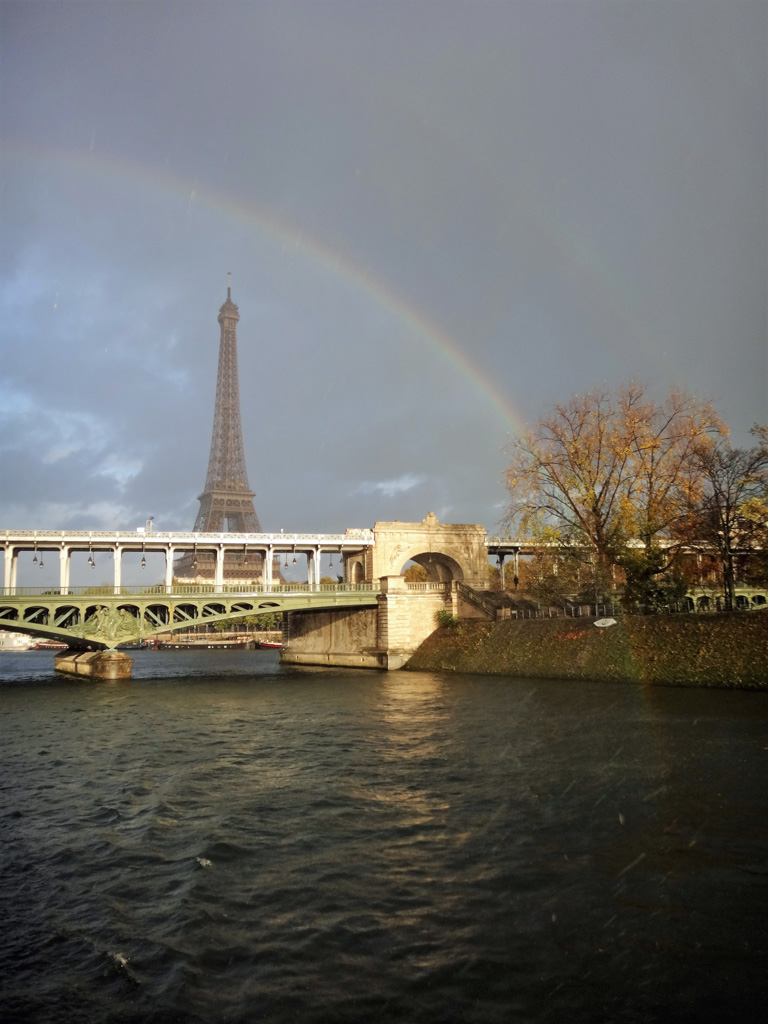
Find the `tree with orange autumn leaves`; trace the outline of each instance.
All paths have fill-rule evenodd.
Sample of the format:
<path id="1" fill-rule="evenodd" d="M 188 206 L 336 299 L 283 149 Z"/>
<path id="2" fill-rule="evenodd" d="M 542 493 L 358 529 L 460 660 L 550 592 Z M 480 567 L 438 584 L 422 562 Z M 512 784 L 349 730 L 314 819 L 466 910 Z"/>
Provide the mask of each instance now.
<path id="1" fill-rule="evenodd" d="M 659 588 L 659 579 L 673 582 L 678 527 L 690 520 L 690 511 L 702 500 L 706 486 L 700 463 L 700 452 L 727 439 L 727 429 L 710 402 L 700 400 L 680 390 L 673 390 L 661 404 L 651 399 L 643 386 L 634 381 L 614 392 L 599 388 L 559 404 L 532 429 L 512 440 L 506 478 L 510 502 L 504 526 L 509 533 L 557 541 L 562 552 L 592 563 L 605 588 L 609 586 L 612 566 L 621 566 L 631 598 L 659 603 L 665 599 Z"/>

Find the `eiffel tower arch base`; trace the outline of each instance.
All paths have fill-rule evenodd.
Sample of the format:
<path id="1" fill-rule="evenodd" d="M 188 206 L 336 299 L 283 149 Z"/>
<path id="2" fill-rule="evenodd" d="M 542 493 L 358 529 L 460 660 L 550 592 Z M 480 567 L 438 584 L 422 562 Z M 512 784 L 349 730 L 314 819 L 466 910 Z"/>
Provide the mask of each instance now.
<path id="1" fill-rule="evenodd" d="M 200 507 L 194 528 L 194 532 L 213 532 L 260 533 L 261 529 L 253 504 L 254 493 L 248 490 L 242 491 L 220 490 L 218 491 L 207 491 L 199 496 Z"/>

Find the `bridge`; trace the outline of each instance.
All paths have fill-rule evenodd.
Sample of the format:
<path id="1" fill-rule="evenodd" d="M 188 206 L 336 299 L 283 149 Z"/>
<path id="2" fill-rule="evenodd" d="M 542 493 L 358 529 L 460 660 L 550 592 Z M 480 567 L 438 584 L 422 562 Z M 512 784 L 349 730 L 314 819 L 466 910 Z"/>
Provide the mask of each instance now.
<path id="1" fill-rule="evenodd" d="M 435 612 L 444 607 L 457 612 L 460 586 L 475 615 L 483 610 L 469 592 L 487 588 L 490 551 L 485 529 L 477 524 L 441 524 L 431 512 L 421 523 L 378 522 L 372 530 L 350 529 L 341 534 L 229 533 L 129 531 L 0 531 L 0 547 L 4 562 L 4 586 L 0 595 L 0 628 L 62 640 L 75 647 L 110 648 L 174 631 L 272 612 L 287 613 L 283 659 L 325 664 L 362 664 L 389 667 L 402 662 L 435 627 Z M 87 553 L 90 566 L 96 553 L 111 554 L 113 581 L 111 586 L 86 587 L 71 585 L 71 559 L 75 552 Z M 148 586 L 125 586 L 122 582 L 123 556 L 131 551 L 146 566 L 146 555 L 161 553 L 165 561 L 164 582 Z M 59 587 L 18 586 L 20 559 L 40 565 L 45 558 L 58 560 Z M 276 568 L 283 556 L 295 559 L 297 554 L 307 557 L 307 583 L 284 583 Z M 244 566 L 256 551 L 262 555 L 262 577 L 254 581 L 228 579 L 235 553 Z M 209 578 L 184 579 L 174 575 L 174 566 L 197 564 L 198 553 L 209 568 Z M 401 575 L 409 561 L 424 566 L 428 582 L 408 585 Z M 338 583 L 321 582 L 321 558 L 327 555 L 337 558 Z M 510 541 L 503 548 L 524 551 L 526 546 Z M 502 552 L 496 543 L 492 553 Z"/>
<path id="2" fill-rule="evenodd" d="M 121 588 L 123 556 L 130 552 L 138 553 L 146 565 L 146 554 L 161 553 L 165 559 L 164 587 L 174 586 L 174 566 L 179 556 L 190 555 L 213 555 L 215 569 L 212 583 L 218 588 L 225 586 L 225 555 L 239 555 L 246 564 L 249 555 L 260 554 L 263 558 L 264 575 L 261 582 L 270 586 L 274 581 L 275 557 L 303 555 L 307 560 L 307 584 L 321 583 L 321 557 L 339 555 L 343 579 L 355 577 L 355 582 L 372 581 L 378 570 L 393 572 L 398 561 L 414 560 L 425 567 L 429 575 L 439 574 L 442 579 L 465 578 L 461 552 L 474 558 L 481 553 L 478 539 L 486 556 L 514 557 L 516 574 L 518 557 L 558 545 L 504 537 L 489 537 L 482 526 L 457 526 L 440 524 L 431 513 L 420 523 L 377 523 L 373 529 L 348 529 L 344 534 L 156 532 L 152 530 L 113 531 L 0 530 L 0 550 L 4 555 L 4 593 L 11 594 L 16 590 L 20 555 L 29 554 L 39 566 L 47 556 L 59 562 L 59 589 L 66 594 L 70 584 L 72 554 L 87 553 L 92 567 L 94 554 L 107 553 L 112 557 L 113 588 Z M 468 571 L 482 575 L 482 566 L 475 565 Z M 467 551 L 467 537 L 471 537 L 472 551 Z"/>
<path id="3" fill-rule="evenodd" d="M 352 609 L 376 605 L 380 587 L 373 583 L 347 584 L 320 584 L 224 585 L 200 585 L 41 588 L 19 587 L 0 596 L 0 627 L 47 638 L 65 641 L 74 647 L 106 648 L 147 639 L 157 635 L 201 625 L 211 626 L 224 619 L 239 619 L 267 613 L 306 610 Z"/>
<path id="4" fill-rule="evenodd" d="M 63 640 L 72 646 L 108 648 L 227 619 L 241 619 L 270 612 L 285 612 L 283 660 L 319 664 L 399 667 L 435 627 L 435 613 L 442 609 L 458 614 L 493 619 L 497 611 L 481 593 L 488 588 L 491 555 L 497 557 L 503 573 L 504 559 L 512 558 L 516 577 L 520 557 L 560 545 L 505 537 L 489 537 L 480 524 L 442 524 L 431 512 L 420 522 L 377 522 L 372 529 L 348 529 L 342 534 L 116 531 L 0 531 L 0 547 L 4 563 L 4 586 L 0 595 L 0 628 Z M 93 568 L 95 553 L 110 553 L 113 576 L 112 586 L 80 587 L 70 584 L 71 559 L 74 552 L 86 553 Z M 123 557 L 129 552 L 145 566 L 147 555 L 161 553 L 165 559 L 164 582 L 148 586 L 125 586 L 122 582 Z M 59 587 L 18 587 L 19 563 L 42 564 L 44 558 L 58 560 Z M 278 568 L 283 557 L 295 561 L 298 554 L 306 557 L 307 583 L 285 583 Z M 246 572 L 253 553 L 260 553 L 260 579 L 234 579 L 238 563 Z M 401 573 L 411 561 L 425 568 L 427 582 L 408 585 Z M 321 582 L 321 559 L 327 555 L 334 558 L 338 583 Z M 174 569 L 198 566 L 197 554 L 207 574 L 189 578 L 174 574 Z"/>

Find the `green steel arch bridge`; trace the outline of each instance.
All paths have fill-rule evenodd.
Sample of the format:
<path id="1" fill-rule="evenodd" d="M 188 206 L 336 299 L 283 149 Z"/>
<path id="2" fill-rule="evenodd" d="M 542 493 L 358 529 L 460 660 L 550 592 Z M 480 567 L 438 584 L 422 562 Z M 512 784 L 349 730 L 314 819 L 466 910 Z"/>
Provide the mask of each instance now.
<path id="1" fill-rule="evenodd" d="M 171 632 L 186 631 L 198 625 L 214 626 L 216 622 L 275 612 L 353 608 L 376 605 L 380 586 L 374 583 L 340 584 L 283 584 L 226 585 L 194 584 L 147 586 L 42 588 L 18 587 L 0 596 L 0 628 L 65 642 L 71 647 L 105 649 L 138 642 Z"/>
<path id="2" fill-rule="evenodd" d="M 346 579 L 348 560 L 361 558 L 374 541 L 371 530 L 349 530 L 341 534 L 252 534 L 185 532 L 162 533 L 141 529 L 134 531 L 0 531 L 0 547 L 4 562 L 4 585 L 0 591 L 0 629 L 66 642 L 71 647 L 111 648 L 202 625 L 211 626 L 224 619 L 241 619 L 270 612 L 354 608 L 376 604 L 380 586 L 366 579 L 334 584 L 321 582 L 321 557 L 336 556 Z M 95 554 L 109 552 L 113 576 L 112 586 L 70 586 L 70 566 L 73 553 L 88 553 L 91 566 Z M 164 581 L 156 586 L 124 585 L 122 581 L 123 556 L 132 552 L 134 558 L 154 553 L 165 555 Z M 58 563 L 59 585 L 41 587 L 17 586 L 17 571 L 20 556 L 42 565 L 43 558 Z M 255 552 L 262 556 L 263 579 L 252 582 L 226 580 L 224 559 L 234 553 L 245 559 Z M 308 578 L 306 583 L 286 583 L 273 575 L 274 558 L 290 553 L 306 555 Z M 193 581 L 173 578 L 178 559 L 186 554 L 208 555 L 213 570 L 211 579 Z"/>

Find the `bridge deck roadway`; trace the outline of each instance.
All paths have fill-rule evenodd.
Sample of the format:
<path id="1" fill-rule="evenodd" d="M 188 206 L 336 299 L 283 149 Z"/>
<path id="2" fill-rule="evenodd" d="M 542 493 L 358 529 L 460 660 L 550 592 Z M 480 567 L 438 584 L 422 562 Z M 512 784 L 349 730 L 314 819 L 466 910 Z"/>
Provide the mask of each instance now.
<path id="1" fill-rule="evenodd" d="M 64 641 L 75 646 L 111 647 L 202 624 L 211 625 L 224 619 L 239 619 L 272 612 L 350 608 L 377 605 L 379 584 L 306 584 L 233 586 L 191 585 L 136 587 L 5 588 L 0 594 L 0 628 Z"/>

